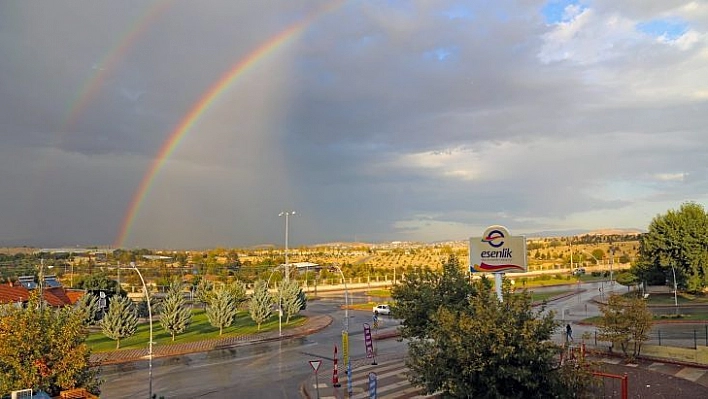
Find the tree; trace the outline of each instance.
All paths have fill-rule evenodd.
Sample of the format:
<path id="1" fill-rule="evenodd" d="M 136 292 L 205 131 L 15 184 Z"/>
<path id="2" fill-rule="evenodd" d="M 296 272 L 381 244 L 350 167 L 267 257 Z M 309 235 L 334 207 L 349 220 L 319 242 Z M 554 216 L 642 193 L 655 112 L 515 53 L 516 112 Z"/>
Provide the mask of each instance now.
<path id="1" fill-rule="evenodd" d="M 428 268 L 406 273 L 402 284 L 394 286 L 392 293 L 394 304 L 392 310 L 395 317 L 402 319 L 401 333 L 404 338 L 426 338 L 434 315 L 441 306 L 453 310 L 461 310 L 467 307 L 467 299 L 476 292 L 476 288 L 468 283 L 467 278 L 463 273 L 459 261 L 454 255 L 450 255 L 446 263 L 444 263 L 442 273 L 436 272 Z"/>
<path id="2" fill-rule="evenodd" d="M 125 297 L 115 296 L 111 299 L 108 311 L 103 318 L 100 323 L 102 331 L 107 337 L 116 341 L 116 349 L 120 349 L 120 340 L 133 335 L 137 329 L 138 319 L 136 310 L 131 300 Z"/>
<path id="3" fill-rule="evenodd" d="M 269 318 L 271 314 L 271 307 L 273 303 L 270 293 L 268 292 L 268 288 L 266 282 L 262 280 L 258 280 L 255 284 L 249 304 L 249 312 L 252 319 L 257 325 L 257 330 L 260 330 L 261 324 Z"/>
<path id="4" fill-rule="evenodd" d="M 170 333 L 174 342 L 176 334 L 183 332 L 191 322 L 191 308 L 187 305 L 182 291 L 183 285 L 181 281 L 176 280 L 171 283 L 169 290 L 162 302 L 160 317 L 160 322 L 163 328 Z"/>
<path id="5" fill-rule="evenodd" d="M 298 283 L 294 280 L 287 281 L 283 281 L 279 287 L 279 292 L 278 292 L 281 302 L 282 309 L 286 316 L 286 324 L 288 324 L 291 316 L 300 312 L 303 307 L 302 298 L 299 294 L 302 292 Z"/>
<path id="6" fill-rule="evenodd" d="M 99 273 L 88 274 L 79 278 L 75 285 L 78 288 L 86 290 L 95 291 L 101 290 L 107 292 L 119 292 L 118 282 L 109 278 L 105 272 L 97 272 Z"/>
<path id="7" fill-rule="evenodd" d="M 242 282 L 237 280 L 227 284 L 227 288 L 230 292 L 234 302 L 237 307 L 247 300 L 246 289 L 245 284 Z"/>
<path id="8" fill-rule="evenodd" d="M 686 286 L 689 291 L 696 292 L 702 291 L 708 284 L 708 214 L 701 205 L 694 203 L 684 203 L 678 211 L 672 210 L 663 215 L 656 216 L 649 225 L 648 232 L 640 237 L 640 255 L 636 273 L 643 281 L 657 271 L 665 275 L 671 274 L 671 266 L 675 268 L 679 286 Z"/>
<path id="9" fill-rule="evenodd" d="M 205 305 L 209 304 L 211 300 L 213 293 L 213 287 L 214 289 L 213 283 L 205 278 L 201 278 L 198 283 L 196 289 L 196 297 L 197 301 Z"/>
<path id="10" fill-rule="evenodd" d="M 76 304 L 76 309 L 77 313 L 81 316 L 83 320 L 85 325 L 90 325 L 94 324 L 96 320 L 96 316 L 100 310 L 99 305 L 98 298 L 94 295 L 88 292 L 80 297 Z"/>
<path id="11" fill-rule="evenodd" d="M 223 329 L 232 325 L 237 313 L 237 307 L 231 292 L 226 286 L 221 286 L 213 290 L 210 301 L 206 304 L 206 312 L 208 320 L 212 326 L 219 328 L 219 335 L 223 335 Z"/>
<path id="12" fill-rule="evenodd" d="M 603 258 L 605 255 L 604 251 L 602 249 L 596 248 L 591 253 L 594 258 L 596 265 L 597 263 L 597 261 L 603 259 Z"/>
<path id="13" fill-rule="evenodd" d="M 503 302 L 499 301 L 490 281 L 484 278 L 469 283 L 456 257 L 450 257 L 439 272 L 426 269 L 408 273 L 402 285 L 394 288 L 392 295 L 394 302 L 393 315 L 402 319 L 402 336 L 409 340 L 409 354 L 406 363 L 411 371 L 409 379 L 427 393 L 442 392 L 444 396 L 494 398 L 502 397 L 521 398 L 571 397 L 587 388 L 593 379 L 585 369 L 573 369 L 570 365 L 558 366 L 557 357 L 560 348 L 552 342 L 551 336 L 559 327 L 552 312 L 544 313 L 544 309 L 533 311 L 530 295 L 525 291 L 518 293 L 512 292 L 508 281 L 503 286 Z"/>
<path id="14" fill-rule="evenodd" d="M 38 306 L 39 295 L 34 292 L 26 309 L 8 305 L 0 310 L 0 376 L 0 392 L 4 393 L 16 390 L 31 388 L 35 390 L 43 390 L 52 396 L 58 395 L 61 390 L 83 387 L 95 394 L 99 394 L 99 382 L 96 369 L 89 367 L 90 350 L 86 344 L 87 330 L 84 324 L 84 315 L 68 307 L 57 310 Z"/>
<path id="15" fill-rule="evenodd" d="M 632 359 L 636 358 L 640 352 L 642 343 L 648 340 L 648 335 L 652 325 L 652 315 L 645 301 L 641 298 L 628 298 L 618 295 L 611 295 L 608 299 L 607 304 L 599 306 L 602 313 L 600 324 L 600 339 L 611 342 L 614 346 L 619 345 L 625 357 Z M 628 351 L 631 345 L 632 352 L 630 356 Z"/>

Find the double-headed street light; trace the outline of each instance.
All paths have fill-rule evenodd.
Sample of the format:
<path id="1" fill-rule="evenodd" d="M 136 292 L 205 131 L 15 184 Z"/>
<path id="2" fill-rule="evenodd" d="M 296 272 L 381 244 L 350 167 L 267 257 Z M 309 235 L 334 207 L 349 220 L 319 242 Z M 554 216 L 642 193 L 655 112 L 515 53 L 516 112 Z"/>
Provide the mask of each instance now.
<path id="1" fill-rule="evenodd" d="M 289 224 L 289 215 L 294 215 L 297 213 L 294 211 L 284 211 L 279 214 L 280 217 L 285 216 L 285 280 L 289 282 L 289 274 L 288 253 L 288 246 Z"/>

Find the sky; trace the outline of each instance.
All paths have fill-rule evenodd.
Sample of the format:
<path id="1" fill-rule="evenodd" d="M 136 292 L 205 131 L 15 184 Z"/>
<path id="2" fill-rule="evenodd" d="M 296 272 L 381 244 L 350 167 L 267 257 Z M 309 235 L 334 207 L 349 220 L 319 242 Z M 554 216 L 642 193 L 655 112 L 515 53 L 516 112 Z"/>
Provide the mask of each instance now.
<path id="1" fill-rule="evenodd" d="M 0 246 L 101 246 L 178 249 L 251 246 L 265 244 L 296 246 L 330 242 L 445 241 L 480 236 L 488 225 L 504 225 L 514 234 L 619 228 L 646 229 L 653 218 L 688 201 L 708 205 L 708 1 L 669 0 L 506 1 L 340 0 L 67 1 L 37 2 L 0 1 Z"/>

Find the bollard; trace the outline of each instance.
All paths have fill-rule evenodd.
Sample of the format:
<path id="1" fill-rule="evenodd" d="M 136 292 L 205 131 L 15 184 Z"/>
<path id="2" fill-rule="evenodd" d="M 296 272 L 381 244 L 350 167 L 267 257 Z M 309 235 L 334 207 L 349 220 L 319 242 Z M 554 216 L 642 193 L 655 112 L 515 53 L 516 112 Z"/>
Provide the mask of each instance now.
<path id="1" fill-rule="evenodd" d="M 697 335 L 695 327 L 693 331 L 694 339 L 694 349 L 697 349 Z"/>
<path id="2" fill-rule="evenodd" d="M 337 387 L 337 388 L 341 386 L 338 379 L 338 362 L 337 347 L 335 344 L 334 349 L 334 353 L 333 372 L 332 381 L 333 387 Z"/>
<path id="3" fill-rule="evenodd" d="M 659 346 L 663 345 L 661 343 L 661 330 L 657 330 L 658 332 L 658 336 Z"/>

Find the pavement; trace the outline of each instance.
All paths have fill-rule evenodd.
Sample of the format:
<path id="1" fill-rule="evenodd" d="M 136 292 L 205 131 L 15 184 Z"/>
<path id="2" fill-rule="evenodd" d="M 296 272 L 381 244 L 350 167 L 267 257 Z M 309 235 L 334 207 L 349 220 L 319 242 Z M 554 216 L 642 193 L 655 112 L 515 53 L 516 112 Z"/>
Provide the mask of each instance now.
<path id="1" fill-rule="evenodd" d="M 329 315 L 309 315 L 303 313 L 308 319 L 301 325 L 296 327 L 283 329 L 281 337 L 278 331 L 271 331 L 254 334 L 250 334 L 183 343 L 153 346 L 153 360 L 157 359 L 194 353 L 207 352 L 214 350 L 221 350 L 238 346 L 270 341 L 276 341 L 282 338 L 290 338 L 313 334 L 329 326 L 333 320 Z M 147 361 L 149 357 L 149 348 L 140 349 L 126 349 L 97 353 L 93 353 L 90 358 L 91 363 L 102 366 Z"/>
<path id="2" fill-rule="evenodd" d="M 630 375 L 630 397 L 708 397 L 708 367 L 664 360 L 640 359 L 634 364 L 625 364 L 622 359 L 602 351 L 593 351 L 591 347 L 589 352 L 592 359 L 611 372 L 618 373 L 626 373 Z M 153 361 L 186 354 L 222 350 L 238 346 L 308 335 L 327 328 L 333 321 L 332 317 L 325 315 L 306 315 L 307 319 L 302 325 L 284 330 L 282 336 L 276 331 L 184 343 L 165 345 L 157 345 L 153 347 Z M 120 366 L 132 363 L 145 363 L 149 357 L 148 348 L 111 351 L 91 354 L 92 363 L 102 366 Z M 399 337 L 396 327 L 389 327 L 379 331 L 377 339 L 390 339 Z M 315 397 L 312 384 L 306 382 L 299 388 L 303 397 Z M 352 369 L 361 372 L 368 364 L 367 359 L 352 359 Z M 403 354 L 399 354 L 393 358 L 379 360 L 393 366 L 397 362 L 403 368 Z M 415 397 L 415 393 L 408 387 L 398 385 L 407 391 L 405 396 L 389 396 L 392 397 Z M 640 388 L 650 390 L 652 394 L 642 393 L 633 394 Z M 659 387 L 665 388 L 674 395 L 660 393 Z M 405 373 L 401 372 L 396 375 L 403 379 Z"/>

